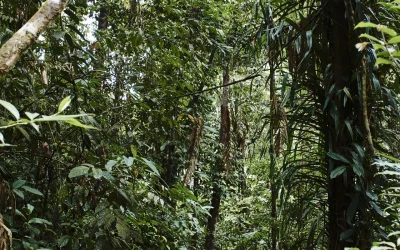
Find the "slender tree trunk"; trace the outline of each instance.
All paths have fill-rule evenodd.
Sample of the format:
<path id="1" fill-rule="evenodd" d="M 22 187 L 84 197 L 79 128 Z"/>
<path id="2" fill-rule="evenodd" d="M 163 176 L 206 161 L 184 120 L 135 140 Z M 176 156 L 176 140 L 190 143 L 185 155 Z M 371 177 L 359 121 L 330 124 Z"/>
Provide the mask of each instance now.
<path id="1" fill-rule="evenodd" d="M 212 215 L 208 218 L 207 229 L 207 233 L 205 247 L 208 250 L 214 249 L 214 236 L 217 219 L 219 215 L 220 206 L 222 193 L 221 184 L 222 179 L 221 174 L 222 175 L 226 167 L 229 157 L 230 126 L 229 102 L 229 98 L 230 92 L 228 85 L 229 81 L 229 71 L 228 66 L 225 70 L 223 78 L 223 86 L 223 91 L 221 103 L 221 114 L 220 133 L 219 142 L 224 146 L 221 150 L 221 158 L 217 160 L 212 173 L 213 177 L 213 183 L 211 204 L 210 215 Z"/>
<path id="2" fill-rule="evenodd" d="M 269 141 L 270 168 L 269 171 L 269 178 L 271 185 L 271 216 L 272 220 L 271 231 L 271 250 L 277 250 L 277 241 L 279 229 L 278 230 L 277 215 L 277 201 L 278 195 L 275 177 L 276 157 L 274 137 L 275 135 L 274 131 L 278 128 L 278 110 L 276 97 L 275 92 L 275 73 L 274 64 L 272 60 L 270 62 L 270 118 Z"/>
<path id="3" fill-rule="evenodd" d="M 203 130 L 203 120 L 201 117 L 197 117 L 199 118 L 194 119 L 194 123 L 190 140 L 190 144 L 188 152 L 188 167 L 186 172 L 184 176 L 183 184 L 186 186 L 190 185 L 192 181 L 192 175 L 194 174 L 197 162 L 198 157 L 198 153 L 202 136 Z"/>

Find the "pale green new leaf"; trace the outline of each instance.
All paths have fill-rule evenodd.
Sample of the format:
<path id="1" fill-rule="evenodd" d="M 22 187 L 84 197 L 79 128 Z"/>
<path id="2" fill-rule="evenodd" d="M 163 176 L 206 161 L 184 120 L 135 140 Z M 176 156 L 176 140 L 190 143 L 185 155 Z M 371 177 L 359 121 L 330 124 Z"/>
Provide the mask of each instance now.
<path id="1" fill-rule="evenodd" d="M 386 51 L 386 47 L 382 46 L 384 45 L 378 44 L 374 44 L 373 47 L 375 51 L 381 50 Z"/>
<path id="2" fill-rule="evenodd" d="M 15 107 L 15 106 L 8 102 L 3 100 L 0 100 L 0 105 L 1 105 L 9 111 L 16 119 L 17 120 L 21 119 L 20 118 L 20 115 L 18 110 Z"/>
<path id="3" fill-rule="evenodd" d="M 39 116 L 40 114 L 39 113 L 35 113 L 25 112 L 26 116 L 31 120 L 32 120 Z"/>
<path id="4" fill-rule="evenodd" d="M 358 23 L 355 27 L 355 29 L 360 28 L 365 28 L 372 27 L 370 28 L 375 28 L 379 25 L 369 22 L 362 22 Z"/>
<path id="5" fill-rule="evenodd" d="M 113 160 L 111 160 L 107 162 L 105 166 L 105 167 L 107 171 L 111 171 L 113 166 L 115 166 L 117 163 L 117 161 Z"/>
<path id="6" fill-rule="evenodd" d="M 400 43 L 400 36 L 396 36 L 388 40 L 388 43 L 391 44 Z"/>
<path id="7" fill-rule="evenodd" d="M 383 44 L 383 41 L 380 40 L 375 37 L 365 33 L 363 34 L 362 34 L 358 37 L 361 38 L 366 38 L 374 41 L 380 43 L 378 44 Z"/>
<path id="8" fill-rule="evenodd" d="M 67 97 L 63 99 L 59 105 L 58 109 L 58 113 L 61 113 L 62 112 L 70 105 L 71 101 L 71 96 L 67 96 Z"/>
<path id="9" fill-rule="evenodd" d="M 34 123 L 30 123 L 31 126 L 38 132 L 39 132 L 39 125 L 38 125 Z"/>
<path id="10" fill-rule="evenodd" d="M 79 114 L 75 115 L 57 115 L 47 116 L 43 115 L 42 118 L 36 119 L 33 121 L 38 122 L 57 121 L 65 121 L 74 119 L 80 117 L 87 116 L 87 114 Z"/>
<path id="11" fill-rule="evenodd" d="M 376 66 L 382 64 L 389 64 L 389 65 L 393 63 L 389 60 L 381 58 L 377 58 L 375 65 Z"/>
<path id="12" fill-rule="evenodd" d="M 384 27 L 379 29 L 379 28 L 378 26 L 378 30 L 382 32 L 391 36 L 396 36 L 397 34 L 398 33 L 394 30 L 390 28 Z"/>
<path id="13" fill-rule="evenodd" d="M 83 124 L 77 120 L 72 118 L 72 119 L 69 120 L 65 120 L 65 122 L 70 124 L 71 125 L 78 127 L 81 127 L 87 129 L 96 129 L 97 131 L 97 128 L 92 126 Z"/>

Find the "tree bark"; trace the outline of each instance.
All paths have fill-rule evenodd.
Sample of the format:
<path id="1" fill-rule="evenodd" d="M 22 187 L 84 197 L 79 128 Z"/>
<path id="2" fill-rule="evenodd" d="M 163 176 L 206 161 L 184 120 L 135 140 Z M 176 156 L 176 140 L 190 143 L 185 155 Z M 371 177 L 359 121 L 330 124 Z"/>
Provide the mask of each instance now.
<path id="1" fill-rule="evenodd" d="M 213 183 L 211 204 L 210 215 L 212 215 L 208 218 L 207 229 L 207 233 L 205 247 L 208 250 L 214 249 L 214 234 L 219 213 L 222 193 L 221 184 L 222 179 L 221 175 L 224 171 L 226 169 L 226 165 L 229 159 L 230 124 L 229 101 L 230 90 L 228 86 L 229 82 L 229 71 L 228 66 L 225 70 L 223 78 L 223 91 L 221 105 L 221 113 L 220 134 L 219 141 L 223 146 L 221 150 L 221 159 L 218 159 L 214 167 L 212 175 L 213 175 Z"/>
<path id="2" fill-rule="evenodd" d="M 42 32 L 46 30 L 56 18 L 64 9 L 69 1 L 67 0 L 47 0 L 31 19 L 8 40 L 0 49 L 0 76 L 2 75 L 13 67 L 24 52 L 29 48 Z"/>
<path id="3" fill-rule="evenodd" d="M 339 236 L 345 231 L 351 229 L 351 225 L 346 221 L 346 211 L 350 204 L 351 200 L 350 195 L 353 189 L 353 183 L 354 174 L 351 170 L 347 172 L 347 176 L 346 180 L 341 176 L 330 180 L 330 172 L 337 167 L 344 164 L 327 157 L 328 175 L 328 204 L 329 208 L 328 217 L 328 235 L 329 233 L 328 246 L 328 250 L 342 250 L 346 247 L 350 247 L 353 245 Z M 335 0 L 329 2 L 331 25 L 330 52 L 332 60 L 332 67 L 334 76 L 333 80 L 337 91 L 341 90 L 345 87 L 352 89 L 350 85 L 352 73 L 354 69 L 352 63 L 350 43 L 349 18 L 346 18 L 346 6 L 344 0 Z M 327 112 L 328 126 L 326 137 L 327 144 L 326 147 L 326 152 L 332 151 L 339 154 L 346 156 L 347 152 L 346 150 L 351 142 L 351 137 L 346 130 L 341 130 L 340 127 L 344 124 L 345 120 L 354 115 L 354 105 L 349 101 L 344 108 L 340 99 L 332 97 L 330 109 L 334 109 Z"/>
<path id="4" fill-rule="evenodd" d="M 184 176 L 183 184 L 186 186 L 189 186 L 191 182 L 193 173 L 194 173 L 196 166 L 198 155 L 199 148 L 202 136 L 203 130 L 203 119 L 200 117 L 196 119 L 193 119 L 194 124 L 190 140 L 190 146 L 188 152 L 188 167 L 186 172 Z"/>
<path id="5" fill-rule="evenodd" d="M 277 250 L 277 246 L 278 232 L 277 212 L 277 201 L 278 195 L 275 174 L 276 161 L 275 142 L 274 138 L 275 134 L 275 130 L 278 129 L 278 110 L 276 97 L 275 92 L 275 73 L 274 64 L 271 59 L 270 66 L 270 118 L 269 141 L 270 168 L 269 178 L 271 185 L 271 217 L 273 221 L 271 227 L 271 250 Z"/>

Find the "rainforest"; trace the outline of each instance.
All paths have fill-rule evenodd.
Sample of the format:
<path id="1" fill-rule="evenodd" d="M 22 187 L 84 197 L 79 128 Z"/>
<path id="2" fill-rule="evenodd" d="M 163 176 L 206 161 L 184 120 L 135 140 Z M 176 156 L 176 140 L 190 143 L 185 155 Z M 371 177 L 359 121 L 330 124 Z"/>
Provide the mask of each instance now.
<path id="1" fill-rule="evenodd" d="M 0 250 L 20 249 L 125 250 L 257 249 L 276 250 L 381 250 L 400 249 L 400 0 L 393 0 L 166 0 L 0 0 Z"/>

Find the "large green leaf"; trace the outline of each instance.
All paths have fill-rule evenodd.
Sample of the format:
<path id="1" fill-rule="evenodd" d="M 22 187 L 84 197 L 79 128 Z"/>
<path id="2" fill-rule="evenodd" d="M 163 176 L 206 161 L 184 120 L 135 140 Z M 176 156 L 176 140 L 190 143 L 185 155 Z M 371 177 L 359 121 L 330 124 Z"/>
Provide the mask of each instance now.
<path id="1" fill-rule="evenodd" d="M 146 163 L 146 164 L 152 171 L 156 176 L 160 177 L 160 174 L 156 166 L 153 162 L 148 160 L 144 158 L 141 159 Z"/>
<path id="2" fill-rule="evenodd" d="M 331 179 L 333 179 L 339 176 L 345 172 L 346 170 L 346 166 L 342 166 L 338 167 L 331 171 L 330 176 Z"/>
<path id="3" fill-rule="evenodd" d="M 89 167 L 85 166 L 79 166 L 74 168 L 69 172 L 68 176 L 69 178 L 73 178 L 85 175 L 87 175 L 89 171 Z"/>
<path id="4" fill-rule="evenodd" d="M 20 119 L 20 115 L 18 110 L 17 110 L 15 106 L 8 102 L 3 100 L 0 100 L 0 105 L 1 105 L 9 111 L 16 119 L 17 120 L 19 120 Z"/>
<path id="5" fill-rule="evenodd" d="M 337 153 L 332 152 L 328 152 L 327 155 L 331 158 L 335 160 L 340 161 L 345 163 L 349 163 L 351 162 L 344 157 L 344 156 Z"/>
<path id="6" fill-rule="evenodd" d="M 368 27 L 372 28 L 376 28 L 378 25 L 375 24 L 370 22 L 362 22 L 358 23 L 355 27 L 355 29 L 360 28 L 368 28 Z"/>
<path id="7" fill-rule="evenodd" d="M 21 188 L 31 193 L 41 196 L 43 196 L 43 193 L 42 193 L 38 190 L 28 186 L 22 186 Z"/>
<path id="8" fill-rule="evenodd" d="M 375 65 L 377 66 L 378 65 L 385 64 L 389 64 L 389 65 L 393 63 L 389 60 L 382 58 L 377 58 Z"/>
<path id="9" fill-rule="evenodd" d="M 400 36 L 396 36 L 388 40 L 389 45 L 390 44 L 393 44 L 400 43 Z"/>

